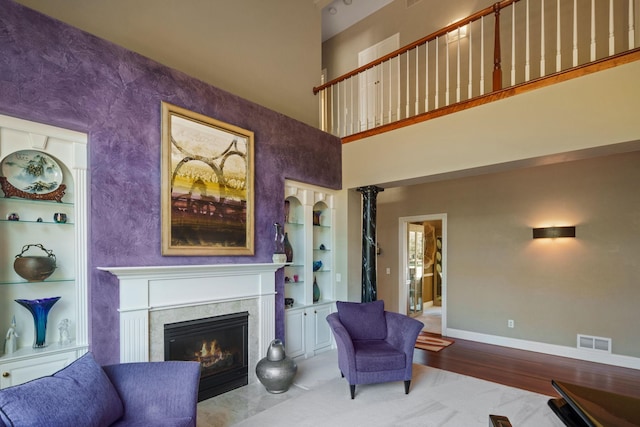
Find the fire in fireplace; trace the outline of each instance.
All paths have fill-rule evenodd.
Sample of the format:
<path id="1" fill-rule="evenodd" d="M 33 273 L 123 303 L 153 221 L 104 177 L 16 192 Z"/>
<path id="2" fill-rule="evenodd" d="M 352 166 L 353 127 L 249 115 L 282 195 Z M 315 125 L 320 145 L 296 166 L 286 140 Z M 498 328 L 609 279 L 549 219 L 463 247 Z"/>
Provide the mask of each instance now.
<path id="1" fill-rule="evenodd" d="M 248 312 L 243 312 L 163 325 L 164 326 L 165 360 L 177 360 L 198 361 L 201 366 L 201 376 L 198 399 L 201 401 L 248 384 Z"/>

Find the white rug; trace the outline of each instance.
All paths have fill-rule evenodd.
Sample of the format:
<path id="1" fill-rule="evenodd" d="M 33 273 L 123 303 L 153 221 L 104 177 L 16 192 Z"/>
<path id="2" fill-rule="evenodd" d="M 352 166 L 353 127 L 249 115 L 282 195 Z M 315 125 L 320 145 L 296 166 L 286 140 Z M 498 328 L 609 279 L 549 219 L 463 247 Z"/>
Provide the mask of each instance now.
<path id="1" fill-rule="evenodd" d="M 486 427 L 489 423 L 489 414 L 506 415 L 513 425 L 519 427 L 564 427 L 546 404 L 549 397 L 421 365 L 414 364 L 414 374 L 409 395 L 404 395 L 404 384 L 400 382 L 357 386 L 355 400 L 350 399 L 348 383 L 339 375 L 335 350 L 298 363 L 299 371 L 293 386 L 288 392 L 281 395 L 272 395 L 254 384 L 201 403 L 199 407 L 198 426 L 329 426 L 415 426 Z M 216 416 L 206 410 L 224 405 L 224 401 L 233 406 L 241 402 L 242 410 L 247 410 L 247 419 L 237 422 L 238 418 L 220 413 Z"/>

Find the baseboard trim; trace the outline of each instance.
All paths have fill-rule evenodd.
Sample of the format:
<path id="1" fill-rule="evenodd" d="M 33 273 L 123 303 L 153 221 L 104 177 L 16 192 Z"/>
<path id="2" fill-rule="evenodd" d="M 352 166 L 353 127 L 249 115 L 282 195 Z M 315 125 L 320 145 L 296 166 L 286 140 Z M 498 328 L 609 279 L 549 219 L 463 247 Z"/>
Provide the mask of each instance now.
<path id="1" fill-rule="evenodd" d="M 557 345 L 511 338 L 473 332 L 469 331 L 447 328 L 442 335 L 447 337 L 456 338 L 472 341 L 535 352 L 593 362 L 633 369 L 640 369 L 640 358 L 599 352 Z"/>

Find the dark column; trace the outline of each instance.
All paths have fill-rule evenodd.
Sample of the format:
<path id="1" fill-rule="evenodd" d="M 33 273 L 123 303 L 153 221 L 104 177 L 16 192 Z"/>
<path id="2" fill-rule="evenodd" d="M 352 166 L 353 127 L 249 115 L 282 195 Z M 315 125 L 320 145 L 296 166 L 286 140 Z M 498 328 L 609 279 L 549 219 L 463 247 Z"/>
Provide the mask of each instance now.
<path id="1" fill-rule="evenodd" d="M 376 218 L 377 210 L 376 199 L 379 192 L 384 191 L 384 189 L 376 186 L 359 187 L 357 190 L 363 194 L 363 221 L 362 244 L 362 302 L 369 302 L 376 301 L 377 297 L 376 258 L 377 247 L 376 226 Z"/>

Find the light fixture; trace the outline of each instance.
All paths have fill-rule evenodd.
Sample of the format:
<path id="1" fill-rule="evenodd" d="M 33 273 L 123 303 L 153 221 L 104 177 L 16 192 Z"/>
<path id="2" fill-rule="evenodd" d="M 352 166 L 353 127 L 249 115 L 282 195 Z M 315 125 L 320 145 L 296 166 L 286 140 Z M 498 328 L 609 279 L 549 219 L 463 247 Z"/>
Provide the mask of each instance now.
<path id="1" fill-rule="evenodd" d="M 465 38 L 467 35 L 467 25 L 464 25 L 455 30 L 452 31 L 446 34 L 447 43 L 451 43 L 456 41 L 459 39 Z"/>
<path id="2" fill-rule="evenodd" d="M 562 226 L 560 227 L 551 227 L 537 228 L 533 228 L 533 239 L 544 238 L 560 238 L 569 237 L 576 238 L 576 230 L 575 226 Z"/>
<path id="3" fill-rule="evenodd" d="M 447 43 L 451 43 L 459 40 L 460 39 L 465 38 L 467 35 L 468 28 L 468 24 L 457 27 L 456 29 L 455 29 L 447 33 L 446 36 Z M 452 25 L 456 22 L 461 21 L 459 20 L 455 20 L 448 24 L 448 27 Z"/>
<path id="4" fill-rule="evenodd" d="M 353 4 L 352 3 L 352 0 L 343 0 L 343 3 L 348 6 L 349 5 Z"/>
<path id="5" fill-rule="evenodd" d="M 334 15 L 337 13 L 337 9 L 335 7 L 331 6 L 328 10 L 329 14 Z"/>

